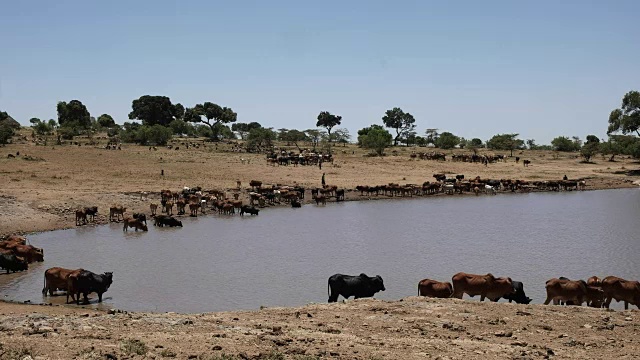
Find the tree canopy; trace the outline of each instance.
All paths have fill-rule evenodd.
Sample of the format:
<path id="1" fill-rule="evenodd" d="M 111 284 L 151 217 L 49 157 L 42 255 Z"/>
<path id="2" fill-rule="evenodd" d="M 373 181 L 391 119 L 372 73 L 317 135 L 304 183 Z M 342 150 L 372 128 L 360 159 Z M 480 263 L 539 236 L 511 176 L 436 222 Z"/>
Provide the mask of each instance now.
<path id="1" fill-rule="evenodd" d="M 68 102 L 61 101 L 57 104 L 58 122 L 61 127 L 72 128 L 76 130 L 81 129 L 88 129 L 91 125 L 91 116 L 85 105 L 80 100 L 72 100 Z"/>
<path id="2" fill-rule="evenodd" d="M 237 114 L 230 108 L 221 106 L 211 102 L 205 102 L 202 104 L 196 104 L 192 109 L 186 109 L 184 117 L 185 121 L 197 123 L 202 123 L 206 125 L 211 129 L 212 139 L 217 141 L 221 137 L 228 137 L 228 132 L 232 132 L 230 128 L 227 132 L 222 125 L 236 122 L 237 118 Z M 205 119 L 201 118 L 204 116 Z"/>
<path id="3" fill-rule="evenodd" d="M 116 124 L 114 119 L 108 114 L 103 114 L 98 117 L 97 122 L 101 127 L 106 128 L 110 128 L 115 126 Z"/>
<path id="4" fill-rule="evenodd" d="M 640 92 L 636 91 L 630 91 L 623 97 L 621 108 L 615 109 L 610 113 L 609 120 L 609 125 L 607 133 L 608 135 L 613 133 L 620 132 L 625 135 L 630 133 L 634 133 L 640 136 Z"/>
<path id="5" fill-rule="evenodd" d="M 247 137 L 247 147 L 250 151 L 255 152 L 262 152 L 266 150 L 270 150 L 273 146 L 273 141 L 275 141 L 278 135 L 271 128 L 255 127 L 249 131 Z"/>
<path id="6" fill-rule="evenodd" d="M 332 128 L 336 126 L 341 124 L 342 116 L 334 115 L 327 111 L 323 111 L 318 114 L 316 126 L 319 127 L 323 127 L 326 129 L 329 136 L 329 141 L 332 141 L 331 134 Z"/>
<path id="7" fill-rule="evenodd" d="M 339 143 L 345 144 L 349 143 L 351 136 L 349 133 L 348 129 L 344 128 L 338 128 L 340 129 L 336 129 L 334 133 L 329 136 L 330 139 L 334 140 Z"/>
<path id="8" fill-rule="evenodd" d="M 576 151 L 580 149 L 581 145 L 578 139 L 570 139 L 564 136 L 560 136 L 555 138 L 550 142 L 554 150 L 559 151 L 567 152 Z"/>
<path id="9" fill-rule="evenodd" d="M 395 129 L 396 133 L 394 140 L 394 145 L 397 145 L 399 139 L 401 139 L 405 134 L 414 130 L 415 128 L 415 118 L 410 113 L 406 113 L 398 107 L 394 108 L 386 111 L 385 114 L 382 118 L 384 125 L 388 128 Z"/>
<path id="10" fill-rule="evenodd" d="M 393 137 L 386 129 L 379 127 L 372 127 L 363 135 L 359 135 L 358 142 L 365 148 L 373 150 L 380 156 L 382 156 L 386 147 L 390 146 L 392 141 Z"/>
<path id="11" fill-rule="evenodd" d="M 435 146 L 442 149 L 451 149 L 455 147 L 456 145 L 460 144 L 460 138 L 449 132 L 443 132 L 437 139 L 435 142 Z"/>
<path id="12" fill-rule="evenodd" d="M 507 150 L 511 151 L 511 156 L 513 156 L 513 150 L 518 149 L 522 149 L 524 146 L 524 141 L 517 138 L 520 134 L 499 134 L 493 136 L 486 144 L 489 149 L 498 150 Z"/>
<path id="13" fill-rule="evenodd" d="M 184 114 L 184 107 L 179 104 L 173 105 L 169 97 L 163 96 L 158 96 L 144 95 L 132 102 L 132 110 L 127 117 L 132 120 L 140 120 L 146 125 L 153 125 L 157 124 L 167 126 L 175 119 L 181 118 Z"/>
<path id="14" fill-rule="evenodd" d="M 236 123 L 232 124 L 231 130 L 235 132 L 239 135 L 242 140 L 245 140 L 248 133 L 253 129 L 261 128 L 263 126 L 257 122 L 252 122 L 250 123 Z"/>

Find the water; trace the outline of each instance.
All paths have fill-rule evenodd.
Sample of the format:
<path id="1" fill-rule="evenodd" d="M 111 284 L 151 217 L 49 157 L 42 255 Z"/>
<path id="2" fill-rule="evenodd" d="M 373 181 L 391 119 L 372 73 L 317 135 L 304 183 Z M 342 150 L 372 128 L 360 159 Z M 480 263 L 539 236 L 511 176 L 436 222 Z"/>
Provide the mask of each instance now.
<path id="1" fill-rule="evenodd" d="M 184 228 L 155 228 L 150 224 L 148 233 L 123 233 L 121 225 L 87 227 L 43 233 L 29 237 L 32 244 L 45 249 L 45 263 L 33 264 L 28 272 L 0 276 L 0 294 L 8 300 L 63 303 L 66 297 L 42 298 L 43 274 L 48 267 L 83 268 L 97 272 L 114 271 L 114 283 L 105 295 L 103 306 L 135 311 L 201 312 L 259 308 L 263 306 L 294 306 L 327 301 L 327 278 L 334 273 L 382 275 L 387 291 L 376 294 L 379 299 L 395 299 L 417 294 L 417 282 L 425 277 L 449 282 L 452 275 L 460 271 L 510 277 L 524 282 L 526 293 L 538 304 L 545 300 L 544 284 L 547 279 L 560 276 L 585 279 L 593 275 L 615 275 L 631 279 L 640 279 L 638 260 L 640 252 L 640 191 L 636 189 L 467 197 L 446 196 L 405 200 L 349 202 L 318 207 L 308 204 L 301 209 L 279 208 L 266 209 L 256 217 L 209 215 L 195 219 L 183 218 Z"/>

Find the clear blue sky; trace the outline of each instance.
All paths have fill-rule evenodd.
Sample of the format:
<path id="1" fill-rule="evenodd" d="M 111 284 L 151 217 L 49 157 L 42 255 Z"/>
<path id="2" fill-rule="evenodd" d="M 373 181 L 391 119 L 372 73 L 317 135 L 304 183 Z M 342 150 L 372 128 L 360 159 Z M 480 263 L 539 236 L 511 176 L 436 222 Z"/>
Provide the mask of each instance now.
<path id="1" fill-rule="evenodd" d="M 380 121 L 385 110 L 398 106 L 416 116 L 419 134 L 427 128 L 436 128 L 469 138 L 478 137 L 484 140 L 497 133 L 514 132 L 543 144 L 558 135 L 586 137 L 587 133 L 605 137 L 609 112 L 620 105 L 621 97 L 631 89 L 640 90 L 640 1 L 326 1 L 318 2 L 296 1 L 31 1 L 3 1 L 0 12 L 0 108 L 25 125 L 32 116 L 43 119 L 56 118 L 56 102 L 80 99 L 95 117 L 109 112 L 120 123 L 127 122 L 132 100 L 146 94 L 168 96 L 188 107 L 208 100 L 235 109 L 241 122 L 257 121 L 266 126 L 306 129 L 314 127 L 318 112 L 326 110 L 343 116 L 343 124 L 353 135 L 360 128 Z"/>

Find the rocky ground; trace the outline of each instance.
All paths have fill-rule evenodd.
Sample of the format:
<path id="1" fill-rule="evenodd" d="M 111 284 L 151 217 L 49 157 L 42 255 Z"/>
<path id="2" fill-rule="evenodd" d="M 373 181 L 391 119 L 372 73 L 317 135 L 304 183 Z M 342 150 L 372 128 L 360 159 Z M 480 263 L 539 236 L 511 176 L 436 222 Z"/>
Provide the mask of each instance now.
<path id="1" fill-rule="evenodd" d="M 397 301 L 364 299 L 333 304 L 312 304 L 298 308 L 269 308 L 246 312 L 230 312 L 186 315 L 171 313 L 160 314 L 120 312 L 116 310 L 106 312 L 55 306 L 0 303 L 0 359 L 22 359 L 29 355 L 32 359 L 247 359 L 486 359 L 608 359 L 637 357 L 639 348 L 640 314 L 637 310 L 613 311 L 580 307 L 483 303 L 453 299 L 433 299 L 410 297 Z"/>

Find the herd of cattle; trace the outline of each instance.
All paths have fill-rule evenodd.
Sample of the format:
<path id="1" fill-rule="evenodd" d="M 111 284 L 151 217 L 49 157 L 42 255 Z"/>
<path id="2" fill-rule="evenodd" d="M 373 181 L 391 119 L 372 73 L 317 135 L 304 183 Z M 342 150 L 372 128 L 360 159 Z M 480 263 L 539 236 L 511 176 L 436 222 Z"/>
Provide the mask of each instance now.
<path id="1" fill-rule="evenodd" d="M 571 280 L 565 277 L 549 279 L 545 284 L 547 296 L 544 304 L 580 305 L 584 303 L 591 307 L 608 309 L 612 300 L 623 301 L 627 311 L 629 304 L 637 306 L 640 310 L 640 282 L 627 280 L 614 276 L 608 276 L 602 279 L 592 275 L 587 281 L 581 280 Z M 484 275 L 470 274 L 461 272 L 454 275 L 451 282 L 444 282 L 428 279 L 421 280 L 418 284 L 418 295 L 437 298 L 455 298 L 462 299 L 465 293 L 471 297 L 479 295 L 481 302 L 486 298 L 496 302 L 502 298 L 521 304 L 528 304 L 533 300 L 525 295 L 523 283 L 507 277 L 496 277 L 490 273 Z M 329 302 L 336 302 L 341 294 L 345 298 L 353 297 L 358 298 L 373 297 L 377 292 L 386 290 L 382 279 L 379 275 L 371 277 L 363 273 L 356 276 L 336 274 L 329 278 L 328 285 Z"/>

